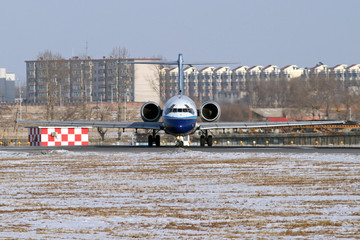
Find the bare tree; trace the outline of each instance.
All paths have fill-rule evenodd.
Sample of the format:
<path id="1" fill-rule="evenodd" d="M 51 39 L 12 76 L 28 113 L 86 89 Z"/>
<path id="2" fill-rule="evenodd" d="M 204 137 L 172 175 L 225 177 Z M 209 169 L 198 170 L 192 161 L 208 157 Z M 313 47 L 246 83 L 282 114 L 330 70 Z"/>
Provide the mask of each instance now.
<path id="1" fill-rule="evenodd" d="M 150 86 L 157 95 L 162 103 L 163 103 L 167 100 L 165 92 L 166 90 L 166 83 L 168 82 L 166 78 L 167 78 L 167 74 L 166 70 L 170 67 L 163 64 L 154 64 L 153 67 L 153 74 L 149 75 L 147 79 L 150 85 Z M 152 58 L 164 61 L 166 59 L 161 55 L 157 56 L 152 57 Z"/>
<path id="2" fill-rule="evenodd" d="M 352 120 L 354 115 L 358 112 L 358 104 L 360 100 L 360 98 L 359 94 L 344 86 L 339 90 L 339 94 L 337 104 L 337 109 L 339 113 L 339 118 L 344 119 Z M 342 107 L 344 107 L 346 111 L 341 110 Z"/>
<path id="3" fill-rule="evenodd" d="M 111 52 L 111 57 L 117 59 L 117 70 L 116 68 L 117 75 L 116 79 L 117 97 L 117 121 L 121 122 L 121 108 L 123 97 L 124 96 L 126 97 L 125 101 L 127 101 L 128 93 L 130 85 L 131 79 L 131 72 L 128 68 L 134 66 L 128 66 L 128 65 L 124 63 L 130 56 L 129 50 L 127 48 L 118 46 L 113 48 Z M 118 132 L 118 138 L 120 141 L 121 134 L 121 130 L 119 127 Z"/>
<path id="4" fill-rule="evenodd" d="M 335 107 L 336 103 L 340 101 L 339 95 L 340 97 L 342 87 L 340 82 L 333 77 L 323 76 L 322 74 L 317 76 L 312 76 L 309 80 L 309 92 L 308 96 L 310 96 L 311 100 L 313 106 L 317 106 L 319 109 L 325 106 L 325 114 L 328 119 L 331 107 Z"/>
<path id="5" fill-rule="evenodd" d="M 249 120 L 249 112 L 250 110 L 248 105 L 244 103 L 234 103 L 230 104 L 226 103 L 228 104 L 222 104 L 221 107 L 221 121 L 229 122 L 236 121 L 245 121 Z"/>
<path id="6" fill-rule="evenodd" d="M 63 66 L 64 60 L 61 55 L 57 53 L 53 53 L 49 50 L 44 50 L 46 51 L 38 53 L 38 60 L 42 62 L 44 71 L 42 74 L 43 78 L 46 83 L 46 119 L 51 120 L 55 119 L 55 113 L 54 108 L 56 103 L 59 102 L 59 87 L 61 87 L 60 81 L 63 76 L 60 74 L 64 71 Z"/>
<path id="7" fill-rule="evenodd" d="M 109 114 L 113 109 L 114 108 L 113 104 L 103 105 L 102 103 L 98 109 L 97 107 L 96 115 L 98 120 L 103 121 L 110 120 L 110 118 L 111 114 Z M 97 127 L 97 130 L 101 138 L 101 141 L 104 141 L 105 139 L 105 134 L 107 133 L 108 129 L 101 127 Z"/>
<path id="8" fill-rule="evenodd" d="M 37 59 L 40 60 L 46 60 L 44 61 L 49 60 L 47 61 L 55 60 L 59 60 L 64 59 L 60 53 L 54 53 L 50 50 L 46 50 L 44 51 L 39 53 Z"/>
<path id="9" fill-rule="evenodd" d="M 114 58 L 121 59 L 125 59 L 129 57 L 130 57 L 130 53 L 128 49 L 124 47 L 117 46 L 113 48 L 110 55 L 111 56 Z"/>

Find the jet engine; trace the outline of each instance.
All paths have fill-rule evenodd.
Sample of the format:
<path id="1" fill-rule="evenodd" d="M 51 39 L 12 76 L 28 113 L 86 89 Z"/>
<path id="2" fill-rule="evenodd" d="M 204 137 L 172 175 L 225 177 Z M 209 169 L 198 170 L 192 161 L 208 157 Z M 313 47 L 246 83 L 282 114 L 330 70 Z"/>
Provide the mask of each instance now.
<path id="1" fill-rule="evenodd" d="M 157 122 L 160 118 L 162 114 L 162 110 L 160 106 L 157 103 L 153 102 L 147 102 L 143 104 L 140 111 L 141 117 L 142 118 L 144 122 Z"/>
<path id="2" fill-rule="evenodd" d="M 202 120 L 206 122 L 211 122 L 216 121 L 220 118 L 221 112 L 220 106 L 215 102 L 213 101 L 208 101 L 204 103 L 203 103 L 200 108 L 200 113 L 199 113 Z"/>

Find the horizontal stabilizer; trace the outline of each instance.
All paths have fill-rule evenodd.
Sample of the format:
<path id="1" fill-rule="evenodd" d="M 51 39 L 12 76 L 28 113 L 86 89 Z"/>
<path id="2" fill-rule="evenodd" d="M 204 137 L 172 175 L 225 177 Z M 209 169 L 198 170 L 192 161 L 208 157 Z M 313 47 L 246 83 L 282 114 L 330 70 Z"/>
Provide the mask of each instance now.
<path id="1" fill-rule="evenodd" d="M 128 64 L 156 64 L 173 65 L 178 65 L 178 62 L 176 61 L 122 61 L 119 63 Z"/>
<path id="2" fill-rule="evenodd" d="M 189 66 L 198 65 L 227 65 L 225 64 L 231 65 L 238 64 L 240 63 L 228 62 L 193 62 L 191 63 L 185 62 L 182 64 L 187 65 L 191 65 Z"/>
<path id="3" fill-rule="evenodd" d="M 122 61 L 118 63 L 127 64 L 155 64 L 172 65 L 178 65 L 178 61 Z M 238 64 L 240 63 L 228 62 L 193 62 L 187 63 L 189 62 L 184 62 L 181 64 L 186 65 L 192 66 L 195 65 L 227 65 L 225 64 L 231 65 Z"/>

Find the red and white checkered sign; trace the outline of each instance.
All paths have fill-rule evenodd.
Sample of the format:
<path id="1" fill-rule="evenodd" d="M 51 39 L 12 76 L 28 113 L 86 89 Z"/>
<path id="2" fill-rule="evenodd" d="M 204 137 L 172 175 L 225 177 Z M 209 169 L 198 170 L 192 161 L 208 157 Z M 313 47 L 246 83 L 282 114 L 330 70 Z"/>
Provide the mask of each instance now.
<path id="1" fill-rule="evenodd" d="M 76 128 L 66 127 L 57 128 L 53 127 L 29 127 L 29 133 L 28 140 L 31 146 L 61 146 L 84 145 L 88 145 L 88 128 L 74 127 Z"/>

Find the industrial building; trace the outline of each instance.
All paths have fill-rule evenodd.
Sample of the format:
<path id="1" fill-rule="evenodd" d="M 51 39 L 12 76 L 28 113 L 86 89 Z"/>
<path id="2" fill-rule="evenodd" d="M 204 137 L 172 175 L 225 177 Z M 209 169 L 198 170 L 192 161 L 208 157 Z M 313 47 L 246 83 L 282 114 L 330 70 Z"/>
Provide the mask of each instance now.
<path id="1" fill-rule="evenodd" d="M 13 73 L 8 73 L 6 72 L 6 68 L 0 68 L 0 102 L 3 103 L 11 103 L 15 102 L 15 74 Z"/>

